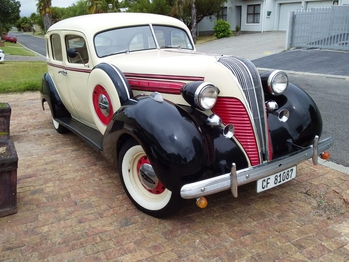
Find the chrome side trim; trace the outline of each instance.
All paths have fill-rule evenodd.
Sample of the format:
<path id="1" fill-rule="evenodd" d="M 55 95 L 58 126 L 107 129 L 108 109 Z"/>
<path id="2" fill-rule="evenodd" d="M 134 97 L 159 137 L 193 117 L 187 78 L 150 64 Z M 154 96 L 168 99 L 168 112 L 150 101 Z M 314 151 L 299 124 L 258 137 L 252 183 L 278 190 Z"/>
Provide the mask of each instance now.
<path id="1" fill-rule="evenodd" d="M 319 154 L 331 147 L 333 143 L 333 138 L 329 137 L 321 141 L 318 141 L 320 137 L 316 136 L 312 145 L 294 153 L 288 155 L 282 158 L 276 159 L 270 162 L 264 163 L 257 166 L 251 167 L 236 171 L 236 167 L 234 163 L 230 172 L 219 176 L 196 182 L 184 185 L 180 191 L 181 197 L 185 199 L 190 199 L 209 195 L 231 189 L 233 196 L 238 197 L 238 186 L 244 185 L 287 169 L 311 158 L 312 158 L 314 166 L 317 164 L 317 159 Z"/>

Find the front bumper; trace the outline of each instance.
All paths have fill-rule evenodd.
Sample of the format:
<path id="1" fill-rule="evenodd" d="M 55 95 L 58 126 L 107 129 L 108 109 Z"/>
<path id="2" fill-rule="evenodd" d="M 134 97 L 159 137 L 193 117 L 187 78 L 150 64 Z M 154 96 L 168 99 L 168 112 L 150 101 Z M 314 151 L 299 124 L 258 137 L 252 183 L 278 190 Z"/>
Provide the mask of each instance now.
<path id="1" fill-rule="evenodd" d="M 236 171 L 236 164 L 232 164 L 231 172 L 219 176 L 204 180 L 184 185 L 180 191 L 181 197 L 184 199 L 189 199 L 196 198 L 213 194 L 230 189 L 235 198 L 238 196 L 238 186 L 250 183 L 282 171 L 311 158 L 315 166 L 318 162 L 318 156 L 333 144 L 333 139 L 330 137 L 320 141 L 318 136 L 316 136 L 312 145 L 301 150 L 278 159 L 252 167 L 251 167 Z"/>

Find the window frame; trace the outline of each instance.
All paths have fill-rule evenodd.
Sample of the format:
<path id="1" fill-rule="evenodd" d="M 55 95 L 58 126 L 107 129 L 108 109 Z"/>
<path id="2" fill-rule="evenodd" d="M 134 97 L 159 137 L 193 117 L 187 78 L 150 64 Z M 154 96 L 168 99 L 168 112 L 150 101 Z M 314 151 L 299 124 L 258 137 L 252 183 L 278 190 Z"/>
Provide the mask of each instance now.
<path id="1" fill-rule="evenodd" d="M 258 24 L 260 23 L 261 15 L 261 4 L 250 4 L 252 5 L 247 5 L 246 16 L 246 23 L 249 24 Z M 252 6 L 253 10 L 252 12 L 249 12 L 249 10 Z M 256 9 L 258 6 L 259 10 L 257 12 Z M 252 22 L 249 21 L 251 17 L 252 17 Z M 257 20 L 259 21 L 256 21 Z"/>
<path id="2" fill-rule="evenodd" d="M 49 40 L 51 45 L 51 49 L 52 59 L 56 61 L 63 62 L 63 49 L 62 42 L 60 34 L 56 33 L 54 33 L 50 35 Z M 60 41 L 56 41 L 57 38 Z M 61 48 L 56 48 L 56 47 L 60 47 Z"/>

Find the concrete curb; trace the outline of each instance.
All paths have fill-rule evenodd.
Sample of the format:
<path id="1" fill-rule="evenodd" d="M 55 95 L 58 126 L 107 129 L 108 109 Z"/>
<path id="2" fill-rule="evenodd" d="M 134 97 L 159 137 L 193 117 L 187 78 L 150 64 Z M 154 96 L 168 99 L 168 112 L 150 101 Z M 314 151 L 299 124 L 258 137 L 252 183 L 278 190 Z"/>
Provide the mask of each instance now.
<path id="1" fill-rule="evenodd" d="M 307 75 L 312 76 L 316 76 L 330 78 L 342 79 L 348 81 L 349 81 L 349 76 L 341 75 L 323 74 L 315 73 L 305 72 L 301 72 L 289 70 L 281 70 L 289 74 Z M 276 70 L 278 69 L 266 68 L 262 68 L 258 67 L 256 68 L 260 71 L 267 71 Z"/>

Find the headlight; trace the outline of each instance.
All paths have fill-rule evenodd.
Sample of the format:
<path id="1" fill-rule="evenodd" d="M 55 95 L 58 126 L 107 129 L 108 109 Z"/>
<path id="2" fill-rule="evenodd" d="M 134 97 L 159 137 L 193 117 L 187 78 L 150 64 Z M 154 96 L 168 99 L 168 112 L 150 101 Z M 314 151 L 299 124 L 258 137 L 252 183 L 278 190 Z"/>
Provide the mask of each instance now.
<path id="1" fill-rule="evenodd" d="M 219 89 L 212 84 L 207 82 L 198 81 L 189 83 L 182 88 L 182 95 L 185 100 L 191 105 L 201 110 L 208 110 L 212 108 L 215 104 L 219 93 Z"/>
<path id="2" fill-rule="evenodd" d="M 279 70 L 276 70 L 267 72 L 261 74 L 261 79 L 264 91 L 264 92 L 268 92 L 273 95 L 280 95 L 284 92 L 287 87 L 289 82 L 287 74 L 283 71 Z"/>
<path id="3" fill-rule="evenodd" d="M 283 93 L 287 87 L 288 85 L 288 77 L 286 73 L 282 71 L 278 70 L 275 70 L 269 75 L 267 83 L 269 92 L 274 95 L 279 95 Z"/>

